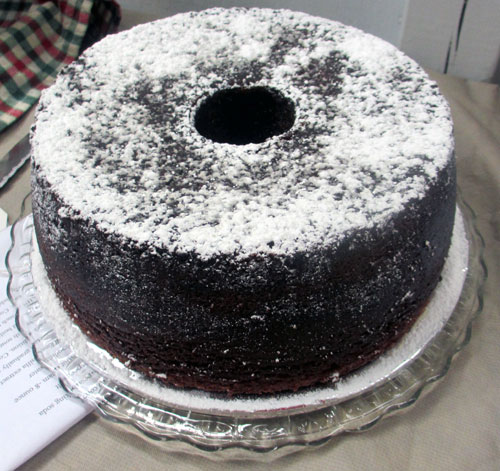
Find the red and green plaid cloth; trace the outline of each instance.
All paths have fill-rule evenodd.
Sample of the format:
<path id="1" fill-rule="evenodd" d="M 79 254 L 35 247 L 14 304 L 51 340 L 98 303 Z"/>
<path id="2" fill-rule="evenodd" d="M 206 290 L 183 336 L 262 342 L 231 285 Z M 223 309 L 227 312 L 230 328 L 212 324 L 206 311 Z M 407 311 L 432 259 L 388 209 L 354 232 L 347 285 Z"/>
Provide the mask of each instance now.
<path id="1" fill-rule="evenodd" d="M 0 0 L 0 132 L 20 118 L 38 99 L 42 90 L 51 84 L 60 69 L 75 59 L 81 51 L 110 32 L 116 31 L 120 20 L 120 9 L 117 3 L 112 0 L 20 0 L 4 1 Z"/>

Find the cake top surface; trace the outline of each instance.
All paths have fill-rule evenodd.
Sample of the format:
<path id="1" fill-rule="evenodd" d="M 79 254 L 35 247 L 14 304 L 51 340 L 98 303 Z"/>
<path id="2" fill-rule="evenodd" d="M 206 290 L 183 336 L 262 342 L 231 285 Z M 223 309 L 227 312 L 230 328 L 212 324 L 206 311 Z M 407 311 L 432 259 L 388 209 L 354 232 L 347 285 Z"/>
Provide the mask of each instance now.
<path id="1" fill-rule="evenodd" d="M 32 137 L 33 160 L 64 204 L 59 213 L 92 220 L 101 228 L 137 242 L 207 257 L 235 253 L 241 258 L 258 253 L 284 254 L 340 242 L 346 233 L 377 226 L 422 196 L 453 156 L 452 125 L 447 105 L 435 85 L 416 63 L 385 41 L 339 23 L 290 11 L 234 8 L 176 15 L 103 39 L 64 70 L 53 86 L 43 92 Z M 257 103 L 251 112 L 239 98 L 224 109 L 224 127 L 244 116 L 243 134 L 267 121 L 287 122 L 285 127 L 259 142 L 227 143 L 200 134 L 197 111 L 220 91 L 254 92 L 249 101 Z M 273 115 L 259 109 L 259 100 L 274 108 Z M 211 126 L 211 117 L 203 124 Z"/>

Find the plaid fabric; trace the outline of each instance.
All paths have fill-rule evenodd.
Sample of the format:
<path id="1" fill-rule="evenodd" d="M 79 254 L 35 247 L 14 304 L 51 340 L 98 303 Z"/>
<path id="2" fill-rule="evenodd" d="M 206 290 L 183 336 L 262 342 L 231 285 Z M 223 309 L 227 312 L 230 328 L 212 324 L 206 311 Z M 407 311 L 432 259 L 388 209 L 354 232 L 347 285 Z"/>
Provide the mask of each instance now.
<path id="1" fill-rule="evenodd" d="M 0 1 L 0 132 L 20 118 L 38 99 L 42 90 L 51 84 L 60 69 L 75 59 L 81 50 L 117 27 L 119 20 L 119 7 L 115 2 L 107 0 L 24 0 Z M 90 29 L 89 22 L 93 19 L 98 25 L 98 34 L 94 33 L 84 41 L 87 32 L 96 30 L 94 24 Z"/>

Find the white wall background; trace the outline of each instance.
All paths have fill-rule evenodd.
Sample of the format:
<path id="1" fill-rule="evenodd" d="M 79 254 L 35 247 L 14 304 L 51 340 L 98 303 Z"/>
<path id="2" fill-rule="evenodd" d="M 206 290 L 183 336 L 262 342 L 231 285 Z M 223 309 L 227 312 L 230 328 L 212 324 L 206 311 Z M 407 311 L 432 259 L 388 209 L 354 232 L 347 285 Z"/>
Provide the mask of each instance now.
<path id="1" fill-rule="evenodd" d="M 494 81 L 500 84 L 500 0 L 297 0 L 118 0 L 128 18 L 134 14 L 143 18 L 162 17 L 186 11 L 199 10 L 215 6 L 224 7 L 238 6 L 255 7 L 287 8 L 333 19 L 355 26 L 380 37 L 394 44 L 416 60 L 423 66 L 440 72 L 480 81 Z"/>
<path id="2" fill-rule="evenodd" d="M 500 0 L 409 0 L 407 13 L 399 47 L 424 66 L 442 72 L 479 81 L 490 81 L 500 83 Z"/>

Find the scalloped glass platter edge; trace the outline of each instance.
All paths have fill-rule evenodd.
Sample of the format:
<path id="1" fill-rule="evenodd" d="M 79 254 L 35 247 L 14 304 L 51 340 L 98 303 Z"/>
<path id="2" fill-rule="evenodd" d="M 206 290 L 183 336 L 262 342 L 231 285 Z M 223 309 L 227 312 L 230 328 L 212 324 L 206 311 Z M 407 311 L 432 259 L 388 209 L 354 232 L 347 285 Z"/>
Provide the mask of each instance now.
<path id="1" fill-rule="evenodd" d="M 470 340 L 472 320 L 482 311 L 482 292 L 487 273 L 482 255 L 484 243 L 475 223 L 475 213 L 462 199 L 458 200 L 464 222 L 469 246 L 469 257 L 466 277 L 458 303 L 445 324 L 435 337 L 387 377 L 358 391 L 343 400 L 301 408 L 281 409 L 265 414 L 228 415 L 215 411 L 197 411 L 183 409 L 147 396 L 104 374 L 100 369 L 78 357 L 70 346 L 60 340 L 44 316 L 31 273 L 31 261 L 33 224 L 31 215 L 19 221 L 11 229 L 12 245 L 6 257 L 9 274 L 8 295 L 16 310 L 16 325 L 32 344 L 35 356 L 42 365 L 55 372 L 64 388 L 81 399 L 94 405 L 101 416 L 131 432 L 157 444 L 170 452 L 186 452 L 214 459 L 249 459 L 266 461 L 308 448 L 322 445 L 343 432 L 359 432 L 369 429 L 381 419 L 411 406 L 418 398 L 447 373 L 453 358 Z"/>

